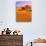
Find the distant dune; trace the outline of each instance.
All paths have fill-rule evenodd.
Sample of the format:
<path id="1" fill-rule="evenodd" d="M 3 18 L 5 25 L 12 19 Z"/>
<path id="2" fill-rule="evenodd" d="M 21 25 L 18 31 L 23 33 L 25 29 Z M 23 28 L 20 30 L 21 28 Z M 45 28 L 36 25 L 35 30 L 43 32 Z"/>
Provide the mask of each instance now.
<path id="1" fill-rule="evenodd" d="M 33 42 L 36 43 L 46 43 L 46 39 L 38 38 L 36 39 L 34 39 Z"/>
<path id="2" fill-rule="evenodd" d="M 27 5 L 25 6 L 16 7 L 16 21 L 19 22 L 31 22 L 32 20 L 32 6 Z"/>

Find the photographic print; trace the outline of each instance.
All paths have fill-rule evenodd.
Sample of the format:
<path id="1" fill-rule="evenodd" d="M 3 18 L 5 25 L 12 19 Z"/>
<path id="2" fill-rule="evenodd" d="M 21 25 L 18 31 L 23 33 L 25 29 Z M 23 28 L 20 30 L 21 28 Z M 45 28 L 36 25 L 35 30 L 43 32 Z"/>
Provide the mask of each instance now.
<path id="1" fill-rule="evenodd" d="M 32 22 L 32 1 L 16 1 L 16 22 Z"/>

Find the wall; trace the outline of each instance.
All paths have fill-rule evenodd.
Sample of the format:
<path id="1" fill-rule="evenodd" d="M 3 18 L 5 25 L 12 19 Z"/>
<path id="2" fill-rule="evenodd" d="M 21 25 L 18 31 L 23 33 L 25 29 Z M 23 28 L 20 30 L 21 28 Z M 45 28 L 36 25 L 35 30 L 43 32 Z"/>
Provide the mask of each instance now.
<path id="1" fill-rule="evenodd" d="M 32 9 L 33 11 L 32 12 L 33 14 L 32 14 L 32 22 L 31 23 L 18 23 L 15 21 L 15 14 L 16 14 L 15 11 L 16 9 L 15 8 L 16 6 L 15 5 L 16 5 L 15 0 L 0 0 L 0 24 L 1 26 L 0 26 L 1 29 L 0 30 L 3 28 L 9 27 L 13 31 L 13 29 L 15 30 L 15 29 L 20 29 L 23 33 L 24 36 L 23 38 L 24 38 L 24 44 L 27 43 L 28 41 L 31 41 L 33 39 L 37 37 L 45 37 L 46 36 L 46 21 L 45 21 L 46 20 L 46 5 L 45 4 L 46 4 L 46 0 L 43 1 L 43 0 L 32 0 Z M 1 23 L 3 24 L 1 25 Z M 1 27 L 3 27 L 1 28 Z M 12 29 L 12 28 L 14 28 Z M 17 1 L 17 0 L 16 0 Z M 23 1 L 24 1 L 24 0 Z M 26 1 L 26 0 L 25 0 Z M 28 1 L 28 0 L 27 1 Z M 30 1 L 30 0 L 29 1 Z"/>

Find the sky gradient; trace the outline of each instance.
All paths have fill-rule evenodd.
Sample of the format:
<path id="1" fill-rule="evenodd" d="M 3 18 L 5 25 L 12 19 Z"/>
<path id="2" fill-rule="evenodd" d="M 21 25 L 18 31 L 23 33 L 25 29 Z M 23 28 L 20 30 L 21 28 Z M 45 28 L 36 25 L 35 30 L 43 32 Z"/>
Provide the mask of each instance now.
<path id="1" fill-rule="evenodd" d="M 31 5 L 33 3 L 30 1 L 17 1 L 16 4 L 16 6 L 20 6 L 27 5 Z"/>

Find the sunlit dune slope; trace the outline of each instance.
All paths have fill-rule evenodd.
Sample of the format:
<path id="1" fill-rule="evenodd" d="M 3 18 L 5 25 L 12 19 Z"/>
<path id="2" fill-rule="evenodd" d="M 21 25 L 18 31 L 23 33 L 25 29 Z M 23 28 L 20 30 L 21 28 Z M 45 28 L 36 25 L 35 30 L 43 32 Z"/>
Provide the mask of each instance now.
<path id="1" fill-rule="evenodd" d="M 36 39 L 34 39 L 33 42 L 36 43 L 46 43 L 46 39 L 38 38 Z"/>
<path id="2" fill-rule="evenodd" d="M 32 11 L 31 6 L 30 6 L 26 5 L 28 6 L 18 7 L 16 9 L 16 21 L 21 22 L 31 22 L 32 20 Z"/>

